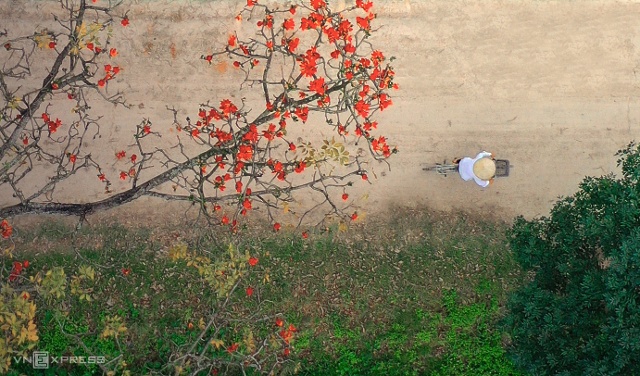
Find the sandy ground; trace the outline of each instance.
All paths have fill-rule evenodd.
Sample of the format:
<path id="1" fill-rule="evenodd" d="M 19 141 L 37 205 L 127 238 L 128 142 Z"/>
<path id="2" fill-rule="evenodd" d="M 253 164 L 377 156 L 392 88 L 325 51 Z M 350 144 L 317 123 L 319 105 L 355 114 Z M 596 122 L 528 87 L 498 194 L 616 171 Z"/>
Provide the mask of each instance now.
<path id="1" fill-rule="evenodd" d="M 376 215 L 399 206 L 425 206 L 437 209 L 479 210 L 506 220 L 520 214 L 529 217 L 545 215 L 559 196 L 571 194 L 585 175 L 601 175 L 616 171 L 615 152 L 640 134 L 640 3 L 617 1 L 483 1 L 389 0 L 376 2 L 377 21 L 382 27 L 373 39 L 377 47 L 398 59 L 393 63 L 401 90 L 395 93 L 393 106 L 378 119 L 391 144 L 399 146 L 400 152 L 390 160 L 391 170 L 383 173 L 379 167 L 372 185 L 360 184 L 355 187 L 363 211 Z M 198 103 L 229 96 L 239 98 L 237 78 L 226 65 L 205 65 L 198 57 L 219 48 L 236 25 L 233 18 L 245 2 L 224 0 L 209 2 L 185 2 L 135 1 L 126 3 L 122 9 L 130 9 L 131 26 L 117 31 L 120 65 L 125 69 L 120 83 L 134 109 L 114 112 L 105 107 L 104 136 L 95 146 L 110 157 L 143 117 L 151 117 L 155 123 L 169 125 L 164 106 L 175 106 L 184 114 L 196 114 Z M 485 190 L 456 176 L 443 177 L 422 171 L 423 165 L 459 156 L 471 156 L 484 149 L 512 162 L 511 176 L 499 180 Z M 26 2 L 11 1 L 0 5 L 2 30 L 37 25 L 47 4 L 24 9 Z M 148 222 L 174 212 L 176 207 L 147 198 L 105 215 L 129 218 L 137 216 Z M 104 198 L 100 190 L 93 194 L 80 183 L 66 188 L 61 197 L 77 202 Z M 9 201 L 0 191 L 0 202 Z"/>

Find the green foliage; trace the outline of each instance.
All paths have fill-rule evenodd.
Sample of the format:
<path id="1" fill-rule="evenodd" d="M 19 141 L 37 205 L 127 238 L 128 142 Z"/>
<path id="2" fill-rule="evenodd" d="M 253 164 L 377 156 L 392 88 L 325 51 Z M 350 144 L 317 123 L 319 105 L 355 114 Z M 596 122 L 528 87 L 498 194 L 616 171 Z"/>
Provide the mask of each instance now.
<path id="1" fill-rule="evenodd" d="M 380 333 L 373 336 L 346 328 L 344 320 L 337 316 L 333 316 L 335 347 L 334 351 L 326 352 L 319 348 L 314 349 L 314 356 L 310 365 L 303 366 L 302 373 L 308 375 L 322 374 L 327 375 L 431 375 L 443 376 L 464 375 L 518 375 L 501 344 L 502 334 L 493 327 L 499 317 L 497 302 L 493 299 L 487 299 L 470 304 L 461 304 L 455 289 L 444 293 L 441 303 L 442 313 L 430 313 L 420 308 L 412 315 L 401 315 Z"/>
<path id="2" fill-rule="evenodd" d="M 636 363 L 640 355 L 640 202 L 640 147 L 632 143 L 619 152 L 618 166 L 622 165 L 622 178 L 611 175 L 596 178 L 588 177 L 582 181 L 579 192 L 556 203 L 549 216 L 529 221 L 519 217 L 509 232 L 511 246 L 520 265 L 532 275 L 532 281 L 512 295 L 508 303 L 509 314 L 504 323 L 512 334 L 514 359 L 518 365 L 536 375 L 627 375 L 637 371 Z"/>
<path id="3" fill-rule="evenodd" d="M 214 288 L 219 277 L 214 270 L 240 263 L 244 273 L 237 300 L 226 312 L 225 324 L 210 328 L 207 337 L 222 341 L 210 344 L 207 355 L 221 365 L 219 374 L 234 374 L 225 362 L 240 359 L 248 350 L 294 323 L 297 330 L 288 355 L 279 350 L 274 356 L 292 361 L 282 368 L 283 375 L 301 365 L 300 374 L 317 375 L 455 375 L 476 374 L 517 375 L 502 349 L 501 332 L 495 328 L 507 292 L 521 280 L 503 236 L 505 224 L 487 223 L 462 215 L 414 212 L 410 215 L 400 213 L 380 226 L 347 233 L 334 228 L 325 233 L 312 233 L 309 238 L 283 236 L 283 232 L 241 238 L 238 248 L 244 252 L 229 254 L 227 236 L 213 229 L 194 229 L 194 237 L 183 236 L 184 245 L 157 242 L 157 234 L 114 226 L 84 230 L 76 238 L 76 245 L 55 241 L 47 252 L 39 253 L 37 259 L 22 254 L 21 259 L 32 259 L 39 299 L 36 320 L 41 338 L 36 348 L 57 355 L 105 355 L 111 370 L 120 359 L 132 374 L 175 374 L 166 365 L 195 343 L 199 353 L 209 341 L 199 341 L 201 320 L 206 320 L 221 298 Z M 72 365 L 53 367 L 52 374 L 85 375 L 98 370 Z M 41 249 L 36 241 L 18 242 L 18 249 L 32 246 L 36 252 Z M 256 267 L 248 267 L 246 251 L 260 259 Z M 14 365 L 26 375 L 33 371 L 28 365 Z M 232 343 L 240 344 L 232 355 L 225 349 Z M 256 287 L 253 297 L 246 296 L 246 286 Z M 283 327 L 276 326 L 275 316 L 287 320 Z M 91 302 L 81 299 L 81 293 L 90 294 Z M 255 320 L 247 331 L 248 316 Z"/>

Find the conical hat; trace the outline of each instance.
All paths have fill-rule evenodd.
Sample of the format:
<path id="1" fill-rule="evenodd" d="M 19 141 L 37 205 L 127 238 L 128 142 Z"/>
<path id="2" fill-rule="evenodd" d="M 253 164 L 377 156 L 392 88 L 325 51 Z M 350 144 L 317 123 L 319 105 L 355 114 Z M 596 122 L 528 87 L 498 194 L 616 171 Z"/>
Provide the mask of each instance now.
<path id="1" fill-rule="evenodd" d="M 485 157 L 476 161 L 473 166 L 473 172 L 479 179 L 484 180 L 489 180 L 495 176 L 496 170 L 496 166 L 494 161 L 491 158 Z"/>

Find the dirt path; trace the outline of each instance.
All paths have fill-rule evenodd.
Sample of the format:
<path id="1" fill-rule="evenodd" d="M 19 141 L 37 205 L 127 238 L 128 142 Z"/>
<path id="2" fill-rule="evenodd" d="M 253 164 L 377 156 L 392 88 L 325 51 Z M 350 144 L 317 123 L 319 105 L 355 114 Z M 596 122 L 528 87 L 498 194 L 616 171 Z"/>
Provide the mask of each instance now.
<path id="1" fill-rule="evenodd" d="M 399 205 L 426 205 L 439 209 L 485 210 L 506 220 L 520 213 L 528 217 L 546 214 L 558 196 L 572 193 L 585 175 L 602 175 L 616 170 L 614 153 L 640 133 L 640 4 L 633 2 L 599 1 L 577 2 L 519 1 L 377 1 L 378 25 L 383 25 L 374 40 L 381 50 L 396 57 L 395 68 L 401 89 L 394 98 L 394 104 L 378 121 L 400 153 L 393 158 L 391 171 L 376 170 L 377 179 L 372 186 L 358 185 L 358 194 L 369 198 L 360 202 L 371 215 Z M 136 1 L 129 5 L 132 24 L 118 36 L 129 101 L 136 105 L 132 111 L 112 113 L 105 109 L 109 126 L 107 141 L 115 146 L 144 117 L 164 115 L 167 103 L 192 114 L 200 102 L 217 99 L 237 84 L 225 65 L 204 66 L 197 57 L 219 46 L 236 24 L 230 21 L 240 8 L 242 2 L 227 0 L 210 2 L 158 2 Z M 422 164 L 476 153 L 483 148 L 507 159 L 515 166 L 509 178 L 499 180 L 487 190 L 453 176 L 445 178 L 422 172 Z M 107 215 L 135 214 L 152 220 L 169 207 L 155 201 L 151 206 L 146 200 Z M 0 6 L 4 27 L 12 29 L 17 21 L 28 26 L 40 16 L 25 10 L 21 18 L 10 19 L 20 4 L 13 2 Z M 85 187 L 78 185 L 66 189 L 64 196 L 84 200 Z M 105 155 L 113 155 L 110 146 L 105 146 Z M 0 194 L 0 203 L 8 200 Z"/>

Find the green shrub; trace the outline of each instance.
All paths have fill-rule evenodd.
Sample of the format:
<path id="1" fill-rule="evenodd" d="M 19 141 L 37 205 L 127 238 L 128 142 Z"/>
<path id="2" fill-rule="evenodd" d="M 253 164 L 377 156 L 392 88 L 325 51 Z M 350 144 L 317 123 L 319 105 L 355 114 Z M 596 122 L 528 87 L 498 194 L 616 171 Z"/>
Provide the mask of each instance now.
<path id="1" fill-rule="evenodd" d="M 622 166 L 622 178 L 616 178 L 612 175 L 597 178 L 587 177 L 581 184 L 578 192 L 557 202 L 548 217 L 539 218 L 529 221 L 519 217 L 510 231 L 511 246 L 519 262 L 532 276 L 532 281 L 513 294 L 508 304 L 509 314 L 505 322 L 514 342 L 512 352 L 517 365 L 537 375 L 630 375 L 637 371 L 637 361 L 640 357 L 640 242 L 640 147 L 631 143 L 627 148 L 618 152 L 618 164 Z"/>

